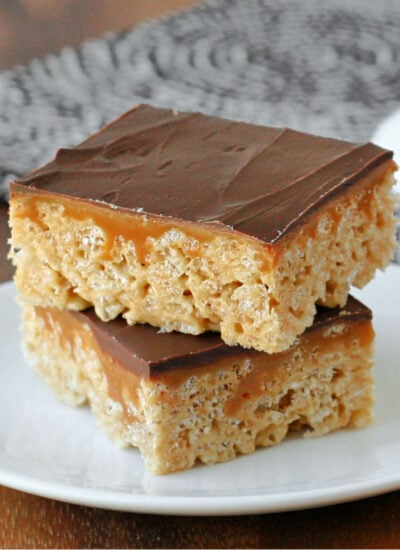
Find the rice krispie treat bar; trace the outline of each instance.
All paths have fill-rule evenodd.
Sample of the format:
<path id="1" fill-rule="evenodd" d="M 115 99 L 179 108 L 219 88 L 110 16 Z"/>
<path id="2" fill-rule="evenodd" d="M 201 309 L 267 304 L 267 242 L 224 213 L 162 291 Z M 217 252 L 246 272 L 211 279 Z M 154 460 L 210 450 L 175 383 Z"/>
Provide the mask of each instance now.
<path id="1" fill-rule="evenodd" d="M 100 426 L 119 444 L 138 446 L 148 469 L 157 475 L 189 468 L 198 462 L 209 464 L 229 460 L 240 454 L 252 453 L 257 447 L 273 445 L 282 441 L 289 431 L 301 430 L 306 437 L 322 435 L 345 426 L 364 427 L 372 420 L 373 388 L 372 374 L 374 333 L 371 324 L 371 312 L 351 297 L 344 309 L 320 309 L 313 324 L 289 350 L 274 355 L 224 344 L 215 332 L 194 336 L 176 333 L 162 334 L 149 325 L 130 326 L 121 318 L 105 323 L 96 316 L 92 309 L 82 312 L 44 308 L 23 302 L 25 347 L 30 360 L 63 402 L 74 406 L 89 402 Z"/>
<path id="2" fill-rule="evenodd" d="M 318 302 L 329 307 L 345 304 L 350 284 L 361 288 L 372 278 L 376 269 L 385 267 L 394 252 L 394 203 L 390 193 L 395 167 L 390 152 L 368 143 L 359 145 L 310 135 L 291 130 L 263 127 L 192 113 L 183 113 L 141 105 L 128 112 L 75 148 L 60 150 L 52 162 L 11 184 L 12 257 L 16 267 L 16 286 L 33 305 L 81 310 L 93 305 L 99 318 L 106 322 L 122 314 L 129 324 L 148 323 L 162 330 L 198 334 L 211 330 L 220 332 L 224 342 L 234 344 L 272 353 L 287 349 L 313 320 Z"/>

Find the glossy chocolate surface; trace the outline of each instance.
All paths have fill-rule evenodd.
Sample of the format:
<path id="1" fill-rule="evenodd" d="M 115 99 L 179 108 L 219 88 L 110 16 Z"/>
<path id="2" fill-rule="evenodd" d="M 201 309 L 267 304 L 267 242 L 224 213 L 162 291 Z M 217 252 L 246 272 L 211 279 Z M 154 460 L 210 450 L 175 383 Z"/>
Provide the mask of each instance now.
<path id="1" fill-rule="evenodd" d="M 358 181 L 371 170 L 392 157 L 392 153 L 371 144 L 355 144 L 344 141 L 318 137 L 287 129 L 269 128 L 207 116 L 197 113 L 182 113 L 140 104 L 73 149 L 60 149 L 53 161 L 23 178 L 18 179 L 14 188 L 19 191 L 25 187 L 104 203 L 138 212 L 143 215 L 147 213 L 195 222 L 220 223 L 272 244 L 304 220 L 327 200 Z"/>
<path id="2" fill-rule="evenodd" d="M 170 370 L 187 367 L 206 366 L 216 359 L 231 356 L 252 356 L 264 353 L 236 346 L 228 346 L 220 338 L 218 333 L 210 332 L 195 336 L 178 333 L 160 333 L 158 329 L 147 325 L 138 325 L 130 326 L 121 318 L 105 323 L 96 316 L 94 310 L 90 309 L 82 312 L 66 312 L 67 315 L 77 316 L 81 321 L 89 324 L 101 347 L 122 365 L 127 368 L 150 376 L 156 376 Z M 343 322 L 369 320 L 373 317 L 369 308 L 350 296 L 345 308 L 337 308 L 331 309 L 319 307 L 313 325 L 306 330 L 305 334 L 315 331 L 327 326 Z"/>

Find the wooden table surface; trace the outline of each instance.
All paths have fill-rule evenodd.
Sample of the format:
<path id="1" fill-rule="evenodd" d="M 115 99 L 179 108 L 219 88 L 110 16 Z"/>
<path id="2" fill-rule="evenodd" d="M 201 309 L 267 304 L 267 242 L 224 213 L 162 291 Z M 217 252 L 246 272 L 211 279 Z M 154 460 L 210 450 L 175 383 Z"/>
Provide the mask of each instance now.
<path id="1" fill-rule="evenodd" d="M 67 504 L 35 496 L 0 486 L 0 548 L 243 548 L 319 548 L 391 548 L 400 547 L 400 491 L 360 501 L 323 508 L 279 514 L 208 518 L 164 516 L 114 512 Z M 194 5 L 199 0 L 98 0 L 90 2 L 86 0 L 0 0 L 0 70 L 28 61 L 31 57 L 54 51 L 67 44 L 76 44 L 86 38 L 101 35 L 104 31 L 129 27 L 148 17 L 154 17 L 173 9 Z M 7 207 L 0 204 L 0 281 L 8 280 L 12 275 L 11 267 L 6 259 L 7 223 Z"/>

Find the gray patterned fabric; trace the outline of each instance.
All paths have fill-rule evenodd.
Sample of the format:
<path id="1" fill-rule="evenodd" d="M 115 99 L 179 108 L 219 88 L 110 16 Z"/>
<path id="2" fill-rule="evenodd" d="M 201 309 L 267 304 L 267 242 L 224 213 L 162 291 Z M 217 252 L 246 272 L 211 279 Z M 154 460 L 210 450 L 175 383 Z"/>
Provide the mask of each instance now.
<path id="1" fill-rule="evenodd" d="M 134 104 L 142 101 L 183 110 L 199 110 L 211 114 L 276 126 L 287 126 L 321 135 L 329 135 L 356 141 L 367 140 L 378 123 L 400 104 L 400 2 L 396 0 L 332 0 L 325 2 L 318 0 L 215 0 L 165 19 L 142 25 L 130 31 L 108 35 L 101 39 L 85 43 L 78 48 L 66 48 L 57 56 L 52 55 L 0 75 L 0 195 L 5 199 L 7 182 L 14 177 L 24 174 L 53 156 L 57 147 L 75 144 Z"/>

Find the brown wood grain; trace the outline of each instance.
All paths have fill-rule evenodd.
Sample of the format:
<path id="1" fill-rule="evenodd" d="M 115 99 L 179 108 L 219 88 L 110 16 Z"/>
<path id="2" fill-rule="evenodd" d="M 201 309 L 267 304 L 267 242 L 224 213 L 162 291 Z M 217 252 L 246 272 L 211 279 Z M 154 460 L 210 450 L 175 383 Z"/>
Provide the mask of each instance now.
<path id="1" fill-rule="evenodd" d="M 212 518 L 147 515 L 115 512 L 62 503 L 0 486 L 0 548 L 7 548 L 339 548 L 400 548 L 400 491 L 356 502 L 323 508 L 279 514 Z M 0 37 L 1 43 L 0 70 L 29 60 L 34 56 L 58 50 L 65 44 L 73 45 L 88 37 L 97 36 L 107 30 L 126 28 L 142 20 L 171 10 L 197 4 L 197 0 L 0 0 Z M 6 205 L 0 205 L 0 282 L 9 279 L 13 269 L 6 258 L 8 231 Z"/>
<path id="2" fill-rule="evenodd" d="M 277 514 L 221 517 L 179 517 L 126 513 L 102 510 L 59 502 L 0 487 L 0 548 L 398 548 L 400 541 L 400 494 L 392 493 L 356 502 L 323 508 Z"/>
<path id="3" fill-rule="evenodd" d="M 77 45 L 85 39 L 96 37 L 108 31 L 127 29 L 140 22 L 166 14 L 175 10 L 187 8 L 199 3 L 199 0 L 0 0 L 0 70 L 10 68 L 17 64 L 25 63 L 34 57 L 38 57 L 50 52 L 56 53 L 65 45 Z"/>

